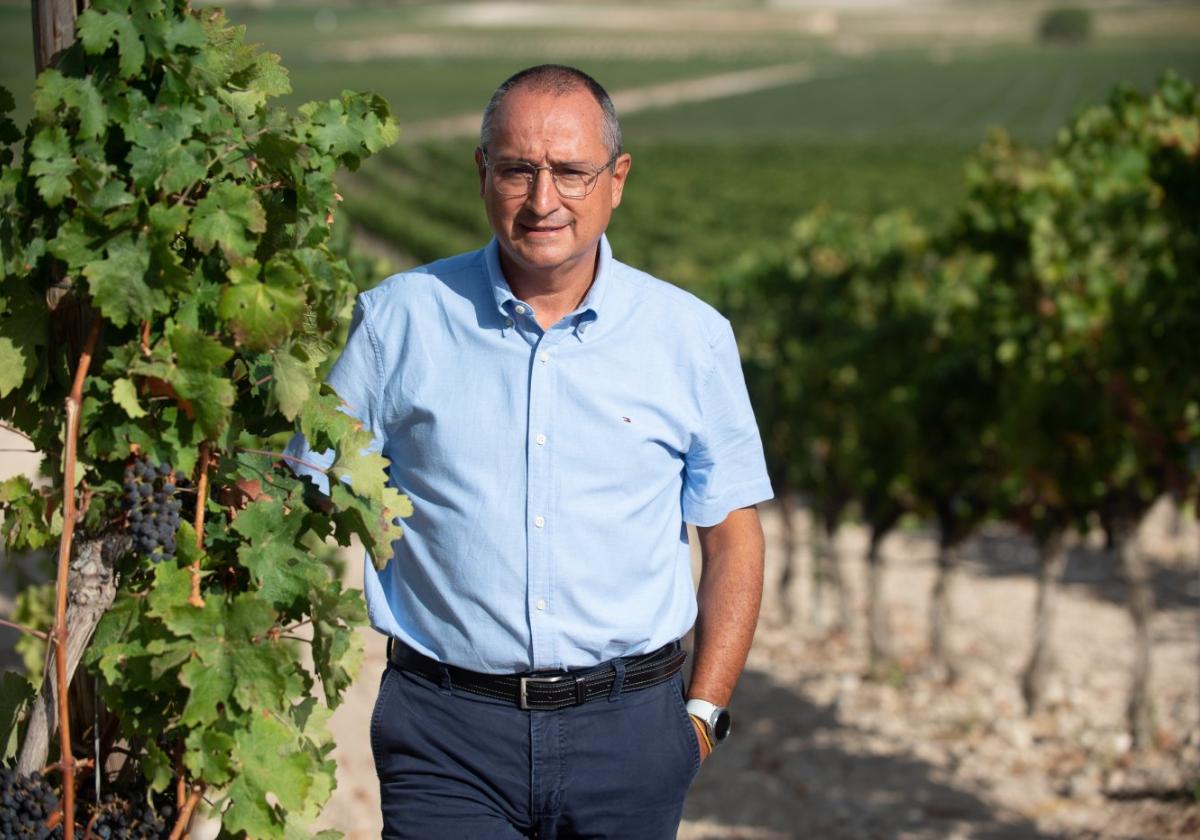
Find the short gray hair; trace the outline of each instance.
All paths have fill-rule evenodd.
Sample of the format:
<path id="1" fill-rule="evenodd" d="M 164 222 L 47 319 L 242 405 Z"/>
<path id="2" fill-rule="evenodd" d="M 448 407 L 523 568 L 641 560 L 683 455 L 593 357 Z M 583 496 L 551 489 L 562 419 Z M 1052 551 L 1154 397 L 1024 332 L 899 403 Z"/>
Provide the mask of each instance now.
<path id="1" fill-rule="evenodd" d="M 484 110 L 480 133 L 480 147 L 486 152 L 492 136 L 492 125 L 495 113 L 509 92 L 518 87 L 529 87 L 537 91 L 563 95 L 582 88 L 590 92 L 603 112 L 602 141 L 609 153 L 610 161 L 620 155 L 623 149 L 620 125 L 612 100 L 603 87 L 590 76 L 577 68 L 556 64 L 543 64 L 522 70 L 505 80 L 494 92 Z"/>

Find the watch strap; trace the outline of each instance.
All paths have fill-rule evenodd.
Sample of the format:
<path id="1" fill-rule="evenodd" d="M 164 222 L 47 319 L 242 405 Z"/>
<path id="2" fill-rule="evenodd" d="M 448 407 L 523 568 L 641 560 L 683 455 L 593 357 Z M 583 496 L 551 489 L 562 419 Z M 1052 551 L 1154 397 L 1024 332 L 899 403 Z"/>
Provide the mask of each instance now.
<path id="1" fill-rule="evenodd" d="M 702 699 L 689 699 L 686 703 L 687 712 L 702 723 L 710 746 L 713 747 L 723 739 L 718 736 L 716 726 L 721 715 L 728 715 L 727 709 Z"/>
<path id="2" fill-rule="evenodd" d="M 701 699 L 689 699 L 686 703 L 686 707 L 689 714 L 696 716 L 710 725 L 714 714 L 719 712 L 722 708 L 717 705 Z"/>

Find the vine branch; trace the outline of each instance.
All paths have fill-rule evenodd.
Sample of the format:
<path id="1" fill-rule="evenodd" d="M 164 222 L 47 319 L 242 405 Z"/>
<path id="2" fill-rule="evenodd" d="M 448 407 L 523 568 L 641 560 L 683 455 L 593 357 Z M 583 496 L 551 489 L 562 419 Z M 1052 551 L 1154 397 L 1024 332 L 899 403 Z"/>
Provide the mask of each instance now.
<path id="1" fill-rule="evenodd" d="M 208 441 L 203 441 L 200 445 L 198 475 L 194 527 L 196 534 L 196 547 L 198 551 L 203 552 L 204 540 L 204 520 L 208 489 L 208 474 L 211 458 L 211 449 Z M 189 605 L 202 608 L 205 604 L 200 592 L 200 559 L 199 555 L 190 567 L 192 590 L 188 600 Z"/>
<path id="2" fill-rule="evenodd" d="M 59 549 L 56 588 L 56 614 L 53 634 L 57 683 L 57 697 L 63 782 L 64 840 L 74 840 L 75 763 L 71 747 L 68 698 L 67 651 L 68 633 L 66 620 L 70 556 L 76 518 L 75 493 L 75 474 L 80 415 L 83 396 L 83 387 L 102 326 L 102 319 L 96 314 L 78 361 L 71 390 L 65 402 L 66 412 L 65 449 L 63 468 L 63 527 Z"/>
<path id="3" fill-rule="evenodd" d="M 34 636 L 44 641 L 49 641 L 50 634 L 19 623 L 14 622 L 3 619 L 0 619 L 0 626 L 5 626 Z"/>
<path id="4" fill-rule="evenodd" d="M 285 453 L 263 450 L 246 448 L 239 448 L 239 451 L 249 454 L 255 454 L 278 458 L 303 466 L 323 474 L 328 474 L 328 469 L 322 467 L 294 456 L 289 455 Z"/>
<path id="5" fill-rule="evenodd" d="M 8 423 L 0 422 L 0 429 L 10 432 L 29 441 L 30 443 L 34 443 L 30 435 Z"/>
<path id="6" fill-rule="evenodd" d="M 197 784 L 193 788 L 191 793 L 180 812 L 176 823 L 170 835 L 169 840 L 179 840 L 187 829 L 188 824 L 195 809 L 202 796 L 204 786 Z"/>
<path id="7" fill-rule="evenodd" d="M 241 392 L 242 395 L 247 394 L 255 388 L 260 386 L 269 382 L 274 378 L 274 374 L 268 374 L 251 383 L 247 383 L 245 387 Z"/>

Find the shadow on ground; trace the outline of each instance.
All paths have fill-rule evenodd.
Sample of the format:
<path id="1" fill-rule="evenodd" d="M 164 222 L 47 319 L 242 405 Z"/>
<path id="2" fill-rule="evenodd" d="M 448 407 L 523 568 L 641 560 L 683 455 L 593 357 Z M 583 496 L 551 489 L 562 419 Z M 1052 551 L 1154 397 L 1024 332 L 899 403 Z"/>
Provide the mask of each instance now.
<path id="1" fill-rule="evenodd" d="M 1020 815 L 1008 813 L 949 780 L 949 772 L 910 755 L 881 753 L 878 736 L 840 724 L 834 708 L 815 705 L 800 692 L 781 685 L 764 673 L 747 669 L 737 686 L 735 734 L 704 766 L 690 793 L 683 817 L 706 828 L 703 837 L 806 838 L 870 840 L 901 837 L 914 838 L 970 837 L 979 840 L 1030 840 L 1049 837 Z"/>
<path id="2" fill-rule="evenodd" d="M 1126 604 L 1126 587 L 1119 560 L 1113 551 L 1077 544 L 1069 549 L 1062 582 L 1065 586 L 1084 586 L 1097 598 L 1121 605 Z M 976 562 L 991 576 L 1025 575 L 1037 578 L 1036 550 L 1032 540 L 1022 534 L 997 531 L 978 535 L 966 552 L 966 559 Z M 1183 610 L 1200 608 L 1200 574 L 1194 566 L 1168 565 L 1157 562 L 1153 554 L 1150 558 L 1155 604 L 1158 609 Z"/>

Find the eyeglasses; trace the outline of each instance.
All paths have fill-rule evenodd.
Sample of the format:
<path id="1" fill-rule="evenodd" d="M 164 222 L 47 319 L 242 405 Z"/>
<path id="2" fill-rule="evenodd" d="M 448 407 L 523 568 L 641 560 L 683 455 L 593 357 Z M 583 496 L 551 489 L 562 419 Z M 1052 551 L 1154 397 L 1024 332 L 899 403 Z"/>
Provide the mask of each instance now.
<path id="1" fill-rule="evenodd" d="M 492 184 L 498 194 L 507 197 L 523 197 L 529 193 L 540 170 L 550 171 L 552 181 L 560 196 L 567 199 L 580 199 L 586 197 L 594 188 L 600 175 L 615 164 L 617 156 L 613 156 L 599 170 L 582 163 L 570 163 L 536 166 L 528 161 L 518 160 L 507 160 L 489 161 L 485 153 L 483 157 L 485 167 L 490 170 Z"/>

